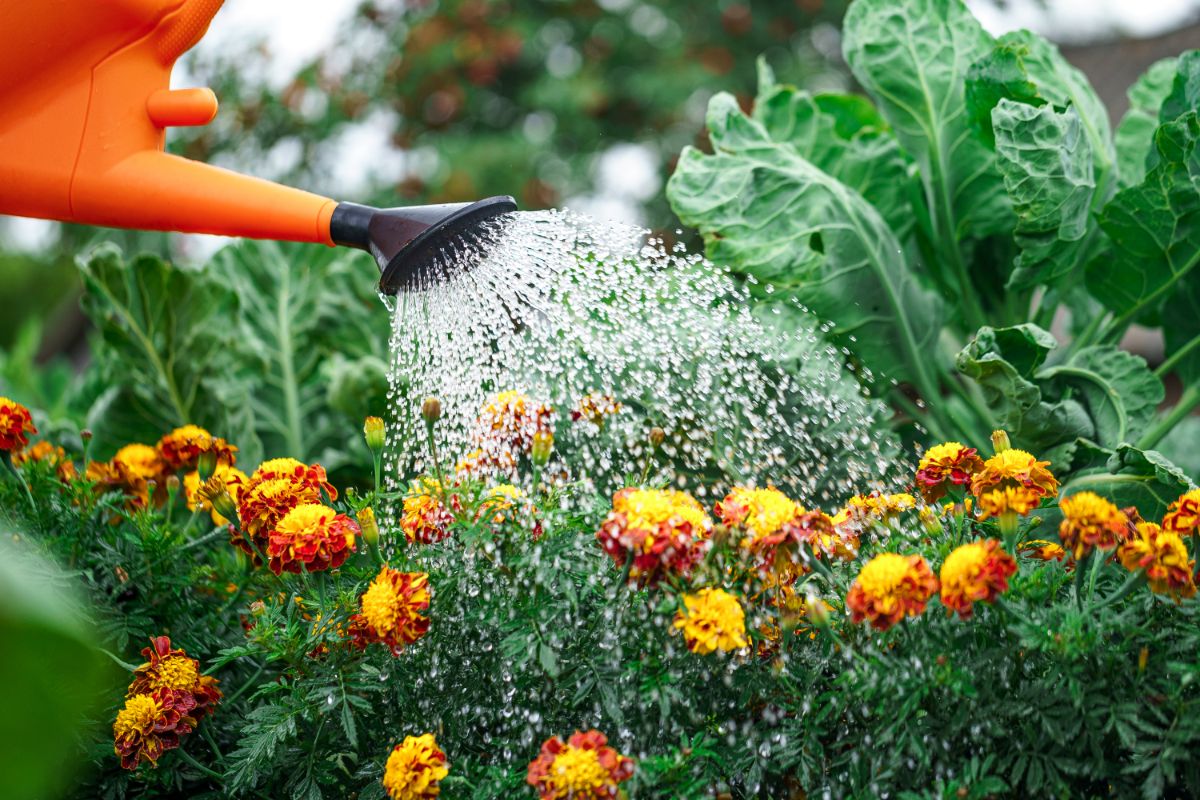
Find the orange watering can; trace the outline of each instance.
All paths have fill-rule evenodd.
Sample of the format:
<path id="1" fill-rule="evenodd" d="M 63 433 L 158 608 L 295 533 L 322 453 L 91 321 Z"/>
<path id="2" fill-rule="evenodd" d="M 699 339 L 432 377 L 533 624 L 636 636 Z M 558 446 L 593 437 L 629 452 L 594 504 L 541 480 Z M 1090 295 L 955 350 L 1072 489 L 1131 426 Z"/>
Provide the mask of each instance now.
<path id="1" fill-rule="evenodd" d="M 369 251 L 380 265 L 382 291 L 396 293 L 429 266 L 451 237 L 468 235 L 484 221 L 517 208 L 511 197 L 494 197 L 476 203 L 381 209 L 337 201 L 163 152 L 167 127 L 206 125 L 215 117 L 219 103 L 211 89 L 170 89 L 170 76 L 176 60 L 201 39 L 224 0 L 0 0 L 0 213 L 105 226 L 345 245 Z"/>

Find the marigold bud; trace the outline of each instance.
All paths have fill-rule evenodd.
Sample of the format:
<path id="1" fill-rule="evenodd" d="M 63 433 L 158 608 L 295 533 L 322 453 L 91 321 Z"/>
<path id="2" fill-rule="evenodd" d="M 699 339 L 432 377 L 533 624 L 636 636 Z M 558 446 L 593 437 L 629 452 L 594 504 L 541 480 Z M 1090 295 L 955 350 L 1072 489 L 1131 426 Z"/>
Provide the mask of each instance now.
<path id="1" fill-rule="evenodd" d="M 214 450 L 207 450 L 200 453 L 197 459 L 197 469 L 201 483 L 208 480 L 215 472 L 218 460 L 218 453 Z"/>
<path id="2" fill-rule="evenodd" d="M 177 492 L 182 484 L 177 475 L 169 475 L 165 482 L 166 489 L 173 494 Z"/>
<path id="3" fill-rule="evenodd" d="M 531 457 L 534 464 L 538 466 L 543 466 L 548 462 L 554 447 L 554 435 L 551 431 L 542 430 L 535 433 L 532 440 Z"/>
<path id="4" fill-rule="evenodd" d="M 370 505 L 359 510 L 356 515 L 363 538 L 371 545 L 376 545 L 379 538 L 379 531 L 374 512 Z"/>
<path id="5" fill-rule="evenodd" d="M 229 520 L 234 520 L 238 519 L 237 505 L 230 494 L 224 480 L 218 476 L 211 476 L 197 491 L 198 496 L 209 503 L 214 511 L 222 517 Z"/>
<path id="6" fill-rule="evenodd" d="M 370 416 L 366 418 L 364 425 L 364 435 L 368 446 L 373 453 L 378 453 L 383 449 L 385 437 L 385 424 L 380 417 Z"/>
<path id="7" fill-rule="evenodd" d="M 249 609 L 252 616 L 257 617 L 261 616 L 265 613 L 266 609 L 265 605 L 262 600 L 255 600 L 250 604 Z"/>
<path id="8" fill-rule="evenodd" d="M 662 445 L 665 439 L 666 435 L 665 431 L 660 427 L 653 427 L 649 434 L 649 441 L 652 447 L 657 448 Z"/>
<path id="9" fill-rule="evenodd" d="M 426 422 L 432 424 L 438 421 L 442 415 L 442 410 L 440 400 L 435 396 L 429 396 L 424 399 L 421 408 L 421 413 Z"/>
<path id="10" fill-rule="evenodd" d="M 1012 449 L 1011 441 L 1006 431 L 1002 430 L 994 430 L 991 437 L 994 453 L 998 455 L 1003 452 Z"/>
<path id="11" fill-rule="evenodd" d="M 80 435 L 82 442 L 86 444 L 91 441 L 94 435 L 91 430 L 86 428 L 80 431 Z"/>

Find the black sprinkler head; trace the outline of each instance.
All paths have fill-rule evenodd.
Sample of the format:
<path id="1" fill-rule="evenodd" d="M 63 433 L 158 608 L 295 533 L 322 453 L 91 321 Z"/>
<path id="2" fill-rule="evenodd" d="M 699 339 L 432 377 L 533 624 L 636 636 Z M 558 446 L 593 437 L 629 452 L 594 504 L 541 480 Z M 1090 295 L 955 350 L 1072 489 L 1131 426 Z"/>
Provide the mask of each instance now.
<path id="1" fill-rule="evenodd" d="M 518 210 L 515 200 L 509 196 L 496 196 L 472 203 L 444 204 L 382 209 L 350 203 L 340 203 L 334 210 L 330 225 L 331 237 L 336 244 L 353 247 L 367 251 L 375 258 L 381 271 L 380 291 L 391 296 L 402 290 L 415 287 L 422 277 L 435 274 L 434 269 L 446 246 L 455 240 L 470 238 L 477 248 L 485 240 L 474 235 L 485 221 Z"/>

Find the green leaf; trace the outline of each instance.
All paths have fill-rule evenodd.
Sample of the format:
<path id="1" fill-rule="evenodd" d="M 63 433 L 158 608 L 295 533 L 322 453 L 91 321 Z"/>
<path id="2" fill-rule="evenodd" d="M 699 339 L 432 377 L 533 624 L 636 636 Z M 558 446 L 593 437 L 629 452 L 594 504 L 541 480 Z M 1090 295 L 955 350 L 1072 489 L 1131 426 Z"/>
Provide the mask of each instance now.
<path id="1" fill-rule="evenodd" d="M 1163 365 L 1180 377 L 1185 385 L 1194 385 L 1200 382 L 1200 280 L 1193 279 L 1183 281 L 1163 309 L 1162 324 L 1166 359 Z"/>
<path id="2" fill-rule="evenodd" d="M 1090 207 L 1095 189 L 1091 147 L 1081 130 L 1080 119 L 1074 108 L 1059 112 L 1049 105 L 1033 106 L 1011 101 L 1006 98 L 1001 100 L 991 112 L 999 166 L 1017 218 L 1014 236 L 1020 251 L 1008 284 L 1010 289 L 1026 289 L 1038 284 L 1051 284 L 1068 277 L 1080 263 L 1080 254 L 1089 231 Z"/>
<path id="3" fill-rule="evenodd" d="M 928 396 L 934 392 L 929 370 L 940 327 L 940 304 L 936 296 L 924 289 L 901 257 L 900 245 L 882 217 L 864 198 L 802 157 L 795 147 L 773 140 L 761 123 L 743 115 L 732 97 L 722 93 L 712 100 L 707 118 L 715 151 L 711 156 L 690 148 L 685 150 L 668 187 L 668 196 L 683 222 L 698 228 L 705 239 L 709 257 L 770 285 L 782 302 L 795 299 L 835 325 L 831 337 L 847 345 L 875 372 L 917 385 Z"/>
<path id="4" fill-rule="evenodd" d="M 1163 456 L 1175 464 L 1195 483 L 1200 477 L 1200 417 L 1191 416 L 1182 421 L 1172 429 L 1171 434 L 1163 439 L 1158 447 Z"/>
<path id="5" fill-rule="evenodd" d="M 1115 137 L 1120 189 L 1138 185 L 1145 177 L 1147 169 L 1147 159 L 1153 149 L 1153 137 L 1159 122 L 1159 111 L 1172 88 L 1176 75 L 1177 57 L 1169 57 L 1154 63 L 1127 91 L 1130 107 L 1117 126 Z"/>
<path id="6" fill-rule="evenodd" d="M 1039 381 L 1053 383 L 1053 396 L 1073 397 L 1083 404 L 1092 420 L 1095 431 L 1094 441 L 1113 447 L 1126 442 L 1135 442 L 1154 420 L 1157 407 L 1163 401 L 1165 392 L 1162 382 L 1148 367 L 1144 359 L 1114 346 L 1096 346 L 1079 350 L 1067 363 L 1040 370 L 1036 376 Z"/>
<path id="7" fill-rule="evenodd" d="M 1190 50 L 1180 55 L 1176 61 L 1174 77 L 1169 94 L 1165 98 L 1159 111 L 1158 119 L 1160 123 L 1172 122 L 1188 112 L 1200 111 L 1200 50 Z"/>
<path id="8" fill-rule="evenodd" d="M 1062 496 L 1085 490 L 1096 492 L 1122 507 L 1135 506 L 1146 520 L 1159 520 L 1169 504 L 1194 486 L 1188 477 L 1162 454 L 1152 450 L 1142 451 L 1130 445 L 1121 445 L 1110 457 L 1105 469 L 1082 474 L 1068 481 L 1062 489 Z"/>
<path id="9" fill-rule="evenodd" d="M 1116 324 L 1128 323 L 1148 312 L 1157 312 L 1183 279 L 1195 280 L 1189 275 L 1200 259 L 1200 152 L 1196 149 L 1200 134 L 1200 124 L 1194 111 L 1160 127 L 1155 134 L 1155 146 L 1160 159 L 1141 184 L 1119 192 L 1102 212 L 1099 222 L 1113 243 L 1113 257 L 1094 262 L 1089 269 L 1092 294 L 1118 315 Z"/>

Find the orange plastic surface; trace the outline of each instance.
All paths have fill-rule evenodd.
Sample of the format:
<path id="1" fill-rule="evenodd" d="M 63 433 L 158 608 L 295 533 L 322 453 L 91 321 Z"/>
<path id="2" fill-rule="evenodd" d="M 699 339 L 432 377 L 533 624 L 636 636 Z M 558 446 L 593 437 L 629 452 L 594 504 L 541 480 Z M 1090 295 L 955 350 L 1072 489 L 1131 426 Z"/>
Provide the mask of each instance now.
<path id="1" fill-rule="evenodd" d="M 207 124 L 216 113 L 216 97 L 207 89 L 169 90 L 173 63 L 202 37 L 224 0 L 0 0 L 0 213 L 119 227 L 330 243 L 329 222 L 336 203 L 327 198 L 164 153 L 165 127 Z"/>

